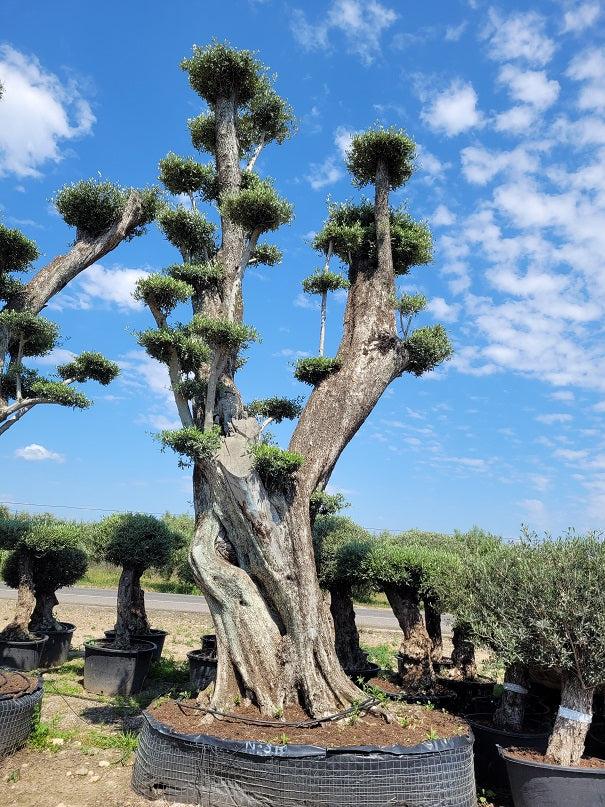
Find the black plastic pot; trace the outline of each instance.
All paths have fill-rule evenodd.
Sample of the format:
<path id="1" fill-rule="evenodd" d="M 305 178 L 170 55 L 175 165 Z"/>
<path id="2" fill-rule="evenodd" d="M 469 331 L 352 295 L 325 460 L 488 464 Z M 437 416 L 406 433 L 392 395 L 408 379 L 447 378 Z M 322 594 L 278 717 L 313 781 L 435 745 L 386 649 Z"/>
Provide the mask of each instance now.
<path id="1" fill-rule="evenodd" d="M 464 713 L 471 710 L 471 705 L 474 698 L 491 697 L 496 683 L 494 680 L 480 677 L 472 679 L 459 680 L 440 675 L 437 679 L 440 684 L 446 688 L 454 692 L 457 696 L 457 707 L 460 712 Z"/>
<path id="2" fill-rule="evenodd" d="M 190 683 L 193 689 L 199 691 L 203 691 L 216 678 L 217 666 L 217 656 L 212 652 L 208 652 L 203 648 L 186 653 L 189 663 L 189 673 Z"/>
<path id="3" fill-rule="evenodd" d="M 508 790 L 508 778 L 505 765 L 498 751 L 498 746 L 507 747 L 532 748 L 543 754 L 546 750 L 551 730 L 526 720 L 530 729 L 521 733 L 507 732 L 491 725 L 492 713 L 480 713 L 463 715 L 472 728 L 475 739 L 474 753 L 476 780 L 479 785 L 489 789 Z"/>
<path id="4" fill-rule="evenodd" d="M 84 687 L 87 691 L 104 695 L 131 695 L 141 691 L 156 647 L 154 643 L 140 640 L 133 643 L 130 649 L 124 650 L 110 647 L 107 638 L 85 642 Z"/>
<path id="5" fill-rule="evenodd" d="M 43 646 L 39 664 L 43 668 L 47 668 L 59 666 L 63 664 L 67 661 L 73 635 L 76 628 L 75 624 L 69 623 L 61 622 L 62 630 L 46 630 L 45 633 L 48 637 L 47 641 Z"/>
<path id="6" fill-rule="evenodd" d="M 206 634 L 201 636 L 202 648 L 204 652 L 215 654 L 217 649 L 217 639 L 215 634 Z"/>
<path id="7" fill-rule="evenodd" d="M 570 805 L 581 807 L 603 807 L 605 803 L 605 769 L 581 768 L 552 765 L 518 758 L 500 747 L 499 752 L 507 771 L 513 800 L 515 807 L 534 807 L 538 805 L 546 807 L 570 807 Z"/>
<path id="8" fill-rule="evenodd" d="M 160 659 L 168 632 L 157 629 L 151 629 L 149 633 L 141 634 L 136 634 L 131 637 L 135 642 L 143 641 L 150 642 L 156 645 L 156 647 L 151 660 L 156 661 Z M 115 629 L 104 630 L 104 634 L 106 638 L 112 641 L 115 639 L 116 632 Z"/>
<path id="9" fill-rule="evenodd" d="M 36 669 L 41 666 L 40 661 L 44 645 L 47 641 L 48 637 L 45 635 L 41 635 L 36 638 L 28 641 L 14 641 L 0 640 L 0 665 L 9 667 L 23 671 L 28 671 Z"/>
<path id="10" fill-rule="evenodd" d="M 317 807 L 385 807 L 395 805 L 410 807 L 477 807 L 472 758 L 472 734 L 425 742 L 413 747 L 394 746 L 387 748 L 372 746 L 327 749 L 308 745 L 275 745 L 263 742 L 223 740 L 212 736 L 178 734 L 171 727 L 155 720 L 146 711 L 136 753 L 132 782 L 133 789 L 145 798 L 199 804 L 209 807 L 267 807 Z"/>
<path id="11" fill-rule="evenodd" d="M 361 679 L 364 683 L 375 677 L 381 672 L 381 668 L 377 663 L 371 662 L 366 662 L 365 666 L 358 668 L 345 668 L 345 672 L 347 676 L 357 683 Z"/>
<path id="12" fill-rule="evenodd" d="M 42 678 L 34 678 L 33 688 L 30 681 L 24 681 L 23 690 L 21 694 L 0 695 L 0 760 L 24 745 L 31 731 L 36 708 L 40 706 L 43 695 L 43 689 Z M 5 675 L 21 674 L 13 669 L 0 668 L 0 683 Z"/>

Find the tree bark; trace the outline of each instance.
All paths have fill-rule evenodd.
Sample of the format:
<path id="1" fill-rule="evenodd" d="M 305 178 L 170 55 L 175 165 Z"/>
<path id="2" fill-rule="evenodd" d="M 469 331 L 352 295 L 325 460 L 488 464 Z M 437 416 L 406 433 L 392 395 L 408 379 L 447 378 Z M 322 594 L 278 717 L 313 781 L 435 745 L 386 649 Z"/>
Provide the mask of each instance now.
<path id="1" fill-rule="evenodd" d="M 404 635 L 404 639 L 400 646 L 400 675 L 403 687 L 413 690 L 421 690 L 430 689 L 435 686 L 436 679 L 432 661 L 432 644 L 424 624 L 420 610 L 418 594 L 412 587 L 395 587 L 385 584 L 384 591 Z"/>
<path id="2" fill-rule="evenodd" d="M 26 641 L 31 638 L 28 628 L 31 617 L 35 607 L 35 588 L 33 574 L 33 558 L 31 553 L 25 549 L 19 549 L 19 582 L 17 590 L 17 598 L 14 618 L 0 633 L 1 638 L 11 641 Z"/>
<path id="3" fill-rule="evenodd" d="M 29 627 L 30 631 L 42 632 L 50 630 L 53 631 L 61 630 L 61 623 L 57 621 L 54 615 L 54 609 L 58 602 L 55 591 L 42 591 L 38 589 L 35 596 L 35 607 L 30 620 Z"/>
<path id="4" fill-rule="evenodd" d="M 361 669 L 366 666 L 367 659 L 359 644 L 359 634 L 356 626 L 353 600 L 351 587 L 345 585 L 330 589 L 330 609 L 334 626 L 336 654 L 344 670 Z"/>
<path id="5" fill-rule="evenodd" d="M 567 766 L 577 766 L 584 752 L 585 740 L 592 715 L 592 705 L 594 693 L 594 687 L 585 688 L 574 674 L 564 672 L 562 676 L 561 701 L 561 707 L 586 716 L 585 720 L 572 719 L 557 714 L 545 757 L 545 761 L 551 764 Z"/>
<path id="6" fill-rule="evenodd" d="M 122 649 L 129 648 L 132 636 L 149 633 L 150 627 L 145 610 L 144 599 L 144 593 L 140 585 L 141 571 L 135 568 L 125 566 L 121 573 L 118 585 L 117 600 L 117 620 L 115 626 L 115 646 Z"/>
<path id="7" fill-rule="evenodd" d="M 431 657 L 434 662 L 441 662 L 443 655 L 443 643 L 441 623 L 441 611 L 430 597 L 423 597 L 425 626 L 431 641 Z"/>
<path id="8" fill-rule="evenodd" d="M 506 667 L 504 677 L 504 689 L 500 705 L 493 715 L 493 722 L 495 726 L 509 732 L 521 732 L 523 728 L 528 689 L 530 683 L 529 670 L 527 666 L 518 662 Z M 517 687 L 524 691 L 518 691 Z"/>
<path id="9" fill-rule="evenodd" d="M 451 677 L 461 680 L 471 680 L 477 677 L 477 670 L 474 644 L 468 639 L 468 629 L 466 625 L 462 624 L 455 624 L 453 630 L 453 638 L 452 636 L 453 648 L 452 655 L 453 667 L 451 673 Z"/>

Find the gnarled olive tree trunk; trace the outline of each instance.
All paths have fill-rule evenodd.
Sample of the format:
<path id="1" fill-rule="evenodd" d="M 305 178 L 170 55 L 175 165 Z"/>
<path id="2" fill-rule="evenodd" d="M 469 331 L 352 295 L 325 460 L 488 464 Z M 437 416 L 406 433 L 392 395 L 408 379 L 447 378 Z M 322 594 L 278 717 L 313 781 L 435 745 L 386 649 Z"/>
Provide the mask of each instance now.
<path id="1" fill-rule="evenodd" d="M 144 592 L 140 584 L 142 571 L 136 567 L 124 566 L 119 579 L 117 595 L 117 620 L 115 626 L 116 635 L 115 640 L 116 647 L 127 648 L 133 636 L 147 634 L 151 631 L 145 608 L 144 599 Z"/>
<path id="2" fill-rule="evenodd" d="M 423 598 L 425 627 L 428 635 L 431 641 L 431 657 L 434 662 L 440 662 L 443 657 L 443 640 L 441 622 L 441 611 L 436 602 L 430 596 L 424 596 Z"/>
<path id="3" fill-rule="evenodd" d="M 335 649 L 340 663 L 345 670 L 363 669 L 367 662 L 366 654 L 362 651 L 359 641 L 359 635 L 355 620 L 354 603 L 350 585 L 340 585 L 330 589 L 330 610 L 333 620 L 335 635 Z"/>
<path id="4" fill-rule="evenodd" d="M 400 661 L 399 667 L 402 686 L 411 690 L 422 690 L 432 688 L 435 684 L 436 678 L 432 662 L 432 643 L 424 624 L 420 610 L 418 593 L 413 587 L 383 585 L 384 591 L 401 628 L 404 637 L 399 649 Z"/>
<path id="5" fill-rule="evenodd" d="M 506 731 L 515 732 L 522 731 L 530 679 L 528 667 L 524 664 L 517 662 L 506 667 L 504 677 L 504 688 L 500 705 L 494 714 L 493 719 L 494 725 Z"/>
<path id="6" fill-rule="evenodd" d="M 33 573 L 34 559 L 32 553 L 22 547 L 18 552 L 18 577 L 17 598 L 14 617 L 4 628 L 0 633 L 1 638 L 11 641 L 22 641 L 30 638 L 28 626 L 35 607 L 35 589 Z"/>
<path id="7" fill-rule="evenodd" d="M 388 193 L 389 181 L 386 166 L 379 162 L 376 183 L 375 215 L 377 235 L 377 263 L 353 259 L 349 272 L 350 287 L 344 320 L 344 331 L 338 354 L 340 367 L 316 386 L 302 413 L 287 450 L 303 456 L 304 462 L 285 492 L 266 487 L 253 467 L 249 448 L 260 440 L 260 428 L 255 418 L 247 417 L 230 373 L 224 372 L 214 407 L 225 434 L 219 454 L 210 460 L 195 460 L 193 481 L 196 528 L 190 555 L 193 572 L 209 604 L 217 634 L 219 663 L 212 704 L 218 707 L 231 705 L 234 694 L 243 694 L 258 705 L 263 714 L 273 715 L 286 704 L 301 704 L 310 715 L 323 715 L 347 706 L 361 694 L 341 669 L 334 646 L 334 630 L 328 604 L 316 576 L 308 502 L 314 489 L 324 488 L 342 451 L 366 419 L 390 382 L 404 371 L 410 358 L 397 333 L 393 303 L 394 279 L 390 240 Z M 237 143 L 228 104 L 218 104 L 215 110 L 222 152 L 216 155 L 220 181 L 238 187 Z M 233 284 L 222 296 L 227 300 L 239 295 L 240 284 L 233 260 L 241 246 L 241 231 L 223 228 L 223 244 L 218 256 Z"/>
<path id="8" fill-rule="evenodd" d="M 29 625 L 30 630 L 38 632 L 61 630 L 61 623 L 54 617 L 54 608 L 59 604 L 54 590 L 43 590 L 38 583 L 35 594 L 35 607 Z"/>

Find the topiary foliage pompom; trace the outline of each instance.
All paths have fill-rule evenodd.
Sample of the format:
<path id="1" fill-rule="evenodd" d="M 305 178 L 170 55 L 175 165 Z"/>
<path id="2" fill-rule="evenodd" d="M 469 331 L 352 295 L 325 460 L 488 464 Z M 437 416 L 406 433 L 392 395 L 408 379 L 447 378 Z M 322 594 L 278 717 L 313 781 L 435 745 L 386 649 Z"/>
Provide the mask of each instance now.
<path id="1" fill-rule="evenodd" d="M 319 357 L 300 359 L 296 362 L 294 373 L 296 379 L 312 386 L 316 386 L 327 377 L 338 370 L 341 365 L 339 358 Z"/>

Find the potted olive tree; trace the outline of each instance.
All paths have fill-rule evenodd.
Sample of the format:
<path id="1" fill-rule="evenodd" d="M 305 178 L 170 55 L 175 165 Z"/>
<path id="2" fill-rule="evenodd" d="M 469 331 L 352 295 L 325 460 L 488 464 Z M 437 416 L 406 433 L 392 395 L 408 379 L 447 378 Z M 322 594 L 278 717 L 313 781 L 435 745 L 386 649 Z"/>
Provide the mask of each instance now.
<path id="1" fill-rule="evenodd" d="M 37 604 L 42 601 L 36 599 L 36 558 L 50 552 L 78 546 L 83 529 L 76 523 L 58 521 L 48 514 L 39 516 L 0 514 L 0 547 L 11 550 L 12 580 L 17 591 L 17 598 L 14 618 L 0 633 L 0 663 L 24 670 L 39 667 L 43 647 L 47 640 L 47 635 L 39 633 L 31 623 Z"/>
<path id="2" fill-rule="evenodd" d="M 366 653 L 360 647 L 354 612 L 353 595 L 353 587 L 363 585 L 361 561 L 370 549 L 371 537 L 369 533 L 347 517 L 332 515 L 316 517 L 313 528 L 314 548 L 319 582 L 323 589 L 330 593 L 330 609 L 334 623 L 336 653 L 343 668 L 356 680 L 361 677 L 367 679 L 379 672 L 379 666 L 368 662 Z"/>
<path id="3" fill-rule="evenodd" d="M 165 522 L 150 515 L 138 513 L 122 513 L 109 516 L 93 528 L 92 540 L 97 558 L 122 567 L 117 594 L 117 618 L 113 632 L 108 630 L 105 640 L 94 640 L 85 644 L 84 686 L 90 691 L 105 694 L 129 694 L 141 689 L 151 661 L 163 644 L 166 635 L 164 631 L 152 630 L 145 608 L 144 592 L 141 586 L 141 576 L 148 568 L 164 566 L 173 554 L 178 538 Z"/>
<path id="4" fill-rule="evenodd" d="M 79 546 L 68 546 L 35 555 L 32 567 L 32 578 L 34 586 L 35 606 L 28 626 L 30 633 L 48 635 L 39 663 L 41 667 L 51 667 L 60 665 L 66 661 L 70 647 L 71 640 L 76 626 L 71 623 L 59 621 L 54 614 L 54 609 L 58 602 L 55 592 L 60 588 L 74 584 L 85 574 L 88 564 L 88 554 Z M 15 549 L 5 560 L 2 569 L 2 578 L 7 585 L 13 588 L 19 588 L 19 552 Z"/>

